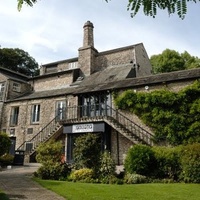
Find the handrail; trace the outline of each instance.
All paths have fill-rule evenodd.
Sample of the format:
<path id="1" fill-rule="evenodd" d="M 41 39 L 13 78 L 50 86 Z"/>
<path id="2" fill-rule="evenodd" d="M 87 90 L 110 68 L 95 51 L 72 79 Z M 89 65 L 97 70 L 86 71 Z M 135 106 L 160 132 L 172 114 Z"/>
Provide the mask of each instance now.
<path id="1" fill-rule="evenodd" d="M 146 130 L 145 129 L 134 122 L 127 117 L 118 110 L 113 108 L 110 106 L 106 106 L 103 104 L 95 104 L 93 105 L 69 106 L 64 109 L 62 114 L 62 118 L 61 120 L 58 114 L 55 118 L 54 118 L 35 135 L 34 137 L 27 141 L 24 141 L 17 149 L 17 150 L 21 150 L 22 149 L 28 151 L 26 152 L 30 152 L 34 149 L 42 142 L 49 138 L 52 133 L 55 129 L 58 122 L 65 122 L 68 120 L 90 119 L 99 117 L 103 117 L 105 121 L 106 120 L 110 121 L 110 122 L 114 119 L 118 124 L 119 125 L 123 127 L 123 130 L 127 130 L 126 132 L 128 131 L 127 135 L 135 137 L 141 140 L 150 145 L 154 144 L 153 143 L 152 141 L 153 135 Z M 30 146 L 24 146 L 28 143 L 30 143 Z"/>
<path id="2" fill-rule="evenodd" d="M 152 141 L 153 135 L 142 127 L 131 120 L 126 116 L 117 110 L 109 106 L 108 106 L 112 111 L 112 117 L 118 122 L 124 126 L 124 128 L 128 130 L 132 133 L 134 132 L 134 135 L 140 139 L 144 140 L 146 143 L 152 145 L 153 143 Z M 113 111 L 116 114 L 114 115 L 113 116 Z"/>
<path id="3" fill-rule="evenodd" d="M 30 151 L 36 147 L 40 142 L 44 141 L 55 128 L 57 123 L 57 120 L 58 116 L 57 116 L 54 118 L 45 126 L 33 137 L 29 140 L 28 141 L 24 141 L 17 149 L 17 150 L 21 150 L 21 149 L 25 150 L 25 145 L 28 143 L 32 143 L 32 144 L 31 147 L 28 148 L 27 151 Z M 33 143 L 31 142 L 35 142 Z"/>
<path id="4" fill-rule="evenodd" d="M 89 105 L 73 106 L 67 107 L 67 113 L 66 120 L 83 119 L 84 117 L 84 119 L 100 117 L 110 117 L 114 119 L 120 124 L 127 130 L 132 133 L 132 136 L 135 136 L 141 140 L 145 141 L 147 144 L 152 145 L 153 143 L 152 141 L 153 135 L 142 127 L 137 124 L 131 120 L 123 114 L 110 106 L 104 106 L 104 104 L 95 104 L 93 105 Z"/>

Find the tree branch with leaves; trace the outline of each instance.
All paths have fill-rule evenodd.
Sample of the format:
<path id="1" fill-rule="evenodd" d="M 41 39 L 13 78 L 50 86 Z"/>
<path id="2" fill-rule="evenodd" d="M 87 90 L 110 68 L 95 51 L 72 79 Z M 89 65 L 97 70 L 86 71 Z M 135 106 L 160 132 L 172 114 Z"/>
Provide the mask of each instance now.
<path id="1" fill-rule="evenodd" d="M 20 11 L 24 3 L 32 7 L 37 1 L 38 0 L 17 0 L 18 2 L 18 10 Z"/>
<path id="2" fill-rule="evenodd" d="M 157 14 L 158 10 L 167 10 L 168 14 L 170 15 L 174 13 L 178 13 L 176 14 L 183 20 L 187 12 L 187 3 L 192 1 L 196 3 L 198 1 L 194 0 L 154 0 L 129 0 L 128 9 L 129 10 L 132 12 L 131 15 L 132 17 L 136 15 L 140 9 L 142 7 L 143 7 L 143 11 L 145 15 L 155 17 Z"/>
<path id="3" fill-rule="evenodd" d="M 141 8 L 143 8 L 143 11 L 146 16 L 150 16 L 154 18 L 157 14 L 158 10 L 167 10 L 168 14 L 170 15 L 176 13 L 181 19 L 185 19 L 184 18 L 187 13 L 187 9 L 189 1 L 190 2 L 196 3 L 200 1 L 200 0 L 128 0 L 128 4 L 127 9 L 129 11 L 131 11 L 131 17 L 133 17 L 138 13 Z M 18 0 L 18 10 L 20 11 L 22 7 L 23 3 L 25 3 L 30 6 L 32 6 L 38 1 L 36 0 Z M 112 0 L 104 0 L 107 2 L 108 2 Z"/>

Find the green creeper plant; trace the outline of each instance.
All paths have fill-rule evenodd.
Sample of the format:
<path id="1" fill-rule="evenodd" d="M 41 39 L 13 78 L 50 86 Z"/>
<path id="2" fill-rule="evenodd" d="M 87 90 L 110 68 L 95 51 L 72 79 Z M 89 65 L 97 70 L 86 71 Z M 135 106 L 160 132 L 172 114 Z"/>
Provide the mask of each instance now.
<path id="1" fill-rule="evenodd" d="M 134 91 L 130 90 L 125 91 L 120 94 L 115 95 L 115 105 L 120 109 L 129 111 L 137 115 L 142 119 L 145 124 L 152 128 L 154 132 L 154 141 L 158 143 L 162 142 L 166 142 L 173 145 L 185 144 L 195 142 L 200 142 L 200 81 L 195 81 L 193 84 L 178 92 L 173 92 L 166 89 L 158 90 L 147 93 L 145 92 L 139 92 L 135 93 Z"/>

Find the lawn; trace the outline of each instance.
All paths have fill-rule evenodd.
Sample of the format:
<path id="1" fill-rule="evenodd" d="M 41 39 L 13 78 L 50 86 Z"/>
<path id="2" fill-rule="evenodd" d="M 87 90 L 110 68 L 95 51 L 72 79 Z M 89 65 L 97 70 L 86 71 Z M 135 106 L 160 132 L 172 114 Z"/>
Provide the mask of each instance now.
<path id="1" fill-rule="evenodd" d="M 64 197 L 68 200 L 127 200 L 200 200 L 200 184 L 149 184 L 119 185 L 94 184 L 80 183 L 69 182 L 61 181 L 50 181 L 44 180 L 34 179 L 44 187 L 55 192 L 60 195 Z"/>

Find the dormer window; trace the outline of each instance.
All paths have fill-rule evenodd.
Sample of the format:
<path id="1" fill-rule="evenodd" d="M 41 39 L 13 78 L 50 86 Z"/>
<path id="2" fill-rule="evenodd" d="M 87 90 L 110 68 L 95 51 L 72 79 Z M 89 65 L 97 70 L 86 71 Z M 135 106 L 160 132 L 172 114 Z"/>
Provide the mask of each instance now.
<path id="1" fill-rule="evenodd" d="M 21 92 L 21 84 L 19 83 L 14 82 L 13 85 L 13 91 L 17 92 Z"/>
<path id="2" fill-rule="evenodd" d="M 73 62 L 69 63 L 69 69 L 73 69 L 78 67 L 78 62 Z"/>

